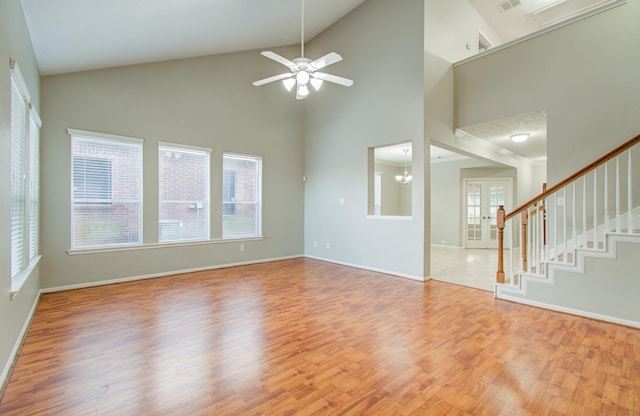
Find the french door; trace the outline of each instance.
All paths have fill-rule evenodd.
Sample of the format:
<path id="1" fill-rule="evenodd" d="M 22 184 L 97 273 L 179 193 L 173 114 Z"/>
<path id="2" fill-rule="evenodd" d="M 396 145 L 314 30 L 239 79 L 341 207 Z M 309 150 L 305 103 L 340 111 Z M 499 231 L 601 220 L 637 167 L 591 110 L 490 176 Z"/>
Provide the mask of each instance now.
<path id="1" fill-rule="evenodd" d="M 504 205 L 507 212 L 510 208 L 512 180 L 508 179 L 475 179 L 473 180 L 465 180 L 465 226 L 464 235 L 466 248 L 497 248 L 497 210 L 499 205 Z"/>

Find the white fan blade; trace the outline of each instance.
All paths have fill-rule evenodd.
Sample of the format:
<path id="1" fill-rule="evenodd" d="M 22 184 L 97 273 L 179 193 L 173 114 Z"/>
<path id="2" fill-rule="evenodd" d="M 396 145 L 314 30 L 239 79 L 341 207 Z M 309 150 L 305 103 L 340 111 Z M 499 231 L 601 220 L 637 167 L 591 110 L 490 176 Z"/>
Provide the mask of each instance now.
<path id="1" fill-rule="evenodd" d="M 270 51 L 265 51 L 261 52 L 261 56 L 262 55 L 273 60 L 286 66 L 293 70 L 297 69 L 297 65 L 291 61 L 274 52 Z"/>
<path id="2" fill-rule="evenodd" d="M 309 65 L 317 70 L 321 69 L 329 65 L 339 62 L 343 59 L 340 55 L 334 52 L 332 52 L 322 57 L 317 59 Z"/>
<path id="3" fill-rule="evenodd" d="M 315 72 L 311 74 L 311 76 L 326 81 L 334 83 L 347 87 L 353 86 L 353 80 L 333 75 L 320 72 Z"/>
<path id="4" fill-rule="evenodd" d="M 295 75 L 292 73 L 284 73 L 282 74 L 281 74 L 266 78 L 253 82 L 254 87 L 255 86 L 259 86 L 272 82 L 276 81 L 293 77 Z"/>

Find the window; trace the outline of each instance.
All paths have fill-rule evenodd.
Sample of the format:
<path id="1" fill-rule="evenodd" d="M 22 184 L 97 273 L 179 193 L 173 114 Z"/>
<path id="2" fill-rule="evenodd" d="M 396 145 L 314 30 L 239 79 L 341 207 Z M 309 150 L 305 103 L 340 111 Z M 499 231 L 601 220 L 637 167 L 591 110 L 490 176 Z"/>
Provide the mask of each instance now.
<path id="1" fill-rule="evenodd" d="M 253 156 L 234 155 L 224 153 L 223 158 L 223 238 L 237 238 L 256 237 L 262 235 L 261 222 L 261 158 Z"/>
<path id="2" fill-rule="evenodd" d="M 23 78 L 15 61 L 11 61 L 11 113 L 10 117 L 11 131 L 11 210 L 10 218 L 11 230 L 11 252 L 10 256 L 11 266 L 12 292 L 22 284 L 16 281 L 28 276 L 20 274 L 29 268 L 30 263 L 38 256 L 39 230 L 39 131 L 41 122 L 35 110 L 29 101 L 30 97 Z"/>
<path id="3" fill-rule="evenodd" d="M 209 217 L 210 206 L 209 195 L 209 181 L 210 149 L 206 149 L 160 143 L 158 147 L 159 181 L 159 242 L 203 240 L 209 239 L 210 234 Z"/>
<path id="4" fill-rule="evenodd" d="M 71 249 L 87 249 L 142 244 L 142 140 L 118 136 L 68 129 L 71 136 L 72 168 L 72 216 Z"/>
<path id="5" fill-rule="evenodd" d="M 29 241 L 29 258 L 32 259 L 39 254 L 39 201 L 40 187 L 39 178 L 40 174 L 39 161 L 39 135 L 41 122 L 37 114 L 32 108 L 30 120 L 29 139 L 29 196 L 28 219 Z"/>

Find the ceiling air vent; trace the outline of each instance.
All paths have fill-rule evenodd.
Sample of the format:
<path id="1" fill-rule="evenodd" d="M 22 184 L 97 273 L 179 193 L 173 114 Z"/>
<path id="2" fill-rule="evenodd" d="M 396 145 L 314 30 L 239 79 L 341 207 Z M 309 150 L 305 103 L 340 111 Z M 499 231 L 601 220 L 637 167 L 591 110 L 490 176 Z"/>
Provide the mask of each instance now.
<path id="1" fill-rule="evenodd" d="M 521 4 L 521 0 L 507 0 L 498 4 L 498 8 L 501 12 L 505 12 Z"/>

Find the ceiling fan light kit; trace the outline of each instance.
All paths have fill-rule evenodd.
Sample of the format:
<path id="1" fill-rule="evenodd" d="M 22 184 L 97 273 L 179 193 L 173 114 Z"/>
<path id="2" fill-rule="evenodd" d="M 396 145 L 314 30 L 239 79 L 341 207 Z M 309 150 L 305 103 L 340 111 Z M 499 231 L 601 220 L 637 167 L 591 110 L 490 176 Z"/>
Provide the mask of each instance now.
<path id="1" fill-rule="evenodd" d="M 289 92 L 296 86 L 296 99 L 301 100 L 307 97 L 309 93 L 309 83 L 317 92 L 325 81 L 348 87 L 353 86 L 353 81 L 349 79 L 321 72 L 318 70 L 335 63 L 339 62 L 343 59 L 339 54 L 332 52 L 320 58 L 313 60 L 304 57 L 304 0 L 302 0 L 301 6 L 301 57 L 290 60 L 272 51 L 264 51 L 260 54 L 288 67 L 291 72 L 276 75 L 253 82 L 253 86 L 260 86 L 269 83 L 282 80 L 285 88 Z"/>

